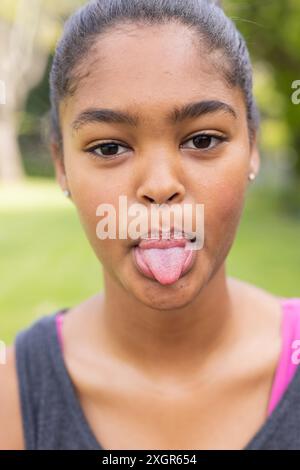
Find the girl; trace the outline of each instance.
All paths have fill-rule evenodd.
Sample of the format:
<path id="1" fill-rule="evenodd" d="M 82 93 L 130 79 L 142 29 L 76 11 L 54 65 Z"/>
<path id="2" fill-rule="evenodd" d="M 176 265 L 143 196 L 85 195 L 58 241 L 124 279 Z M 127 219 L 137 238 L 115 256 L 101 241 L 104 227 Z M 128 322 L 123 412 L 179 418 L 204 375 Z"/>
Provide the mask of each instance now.
<path id="1" fill-rule="evenodd" d="M 247 187 L 259 172 L 259 155 L 257 147 L 258 115 L 252 93 L 252 69 L 244 39 L 219 6 L 207 0 L 97 0 L 87 3 L 68 20 L 54 56 L 50 78 L 53 129 L 51 147 L 58 184 L 76 207 L 84 230 L 104 272 L 105 289 L 78 305 L 49 313 L 18 333 L 15 343 L 9 348 L 7 364 L 1 370 L 0 405 L 0 446 L 5 449 L 300 449 L 300 376 L 293 348 L 300 337 L 300 298 L 281 298 L 226 274 L 225 262 L 234 240 L 243 209 Z M 187 231 L 175 241 L 176 226 L 172 224 L 165 241 L 161 224 L 149 227 L 157 230 L 158 238 L 148 233 L 143 237 L 100 237 L 97 227 L 99 203 L 115 208 L 118 223 L 120 196 L 126 196 L 127 204 L 142 204 L 149 219 L 152 206 L 204 206 L 205 237 L 200 249 L 192 250 Z M 195 231 L 196 218 L 193 211 L 190 221 Z"/>

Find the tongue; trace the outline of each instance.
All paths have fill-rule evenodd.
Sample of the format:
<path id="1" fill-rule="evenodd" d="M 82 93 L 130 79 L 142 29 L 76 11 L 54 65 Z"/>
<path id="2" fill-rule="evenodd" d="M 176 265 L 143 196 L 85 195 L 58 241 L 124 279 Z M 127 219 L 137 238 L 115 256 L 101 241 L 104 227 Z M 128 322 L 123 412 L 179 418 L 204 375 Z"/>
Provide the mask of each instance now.
<path id="1" fill-rule="evenodd" d="M 179 279 L 189 252 L 182 247 L 173 247 L 171 248 L 152 248 L 140 250 L 140 252 L 144 262 L 155 278 L 159 282 L 162 284 L 171 284 Z"/>

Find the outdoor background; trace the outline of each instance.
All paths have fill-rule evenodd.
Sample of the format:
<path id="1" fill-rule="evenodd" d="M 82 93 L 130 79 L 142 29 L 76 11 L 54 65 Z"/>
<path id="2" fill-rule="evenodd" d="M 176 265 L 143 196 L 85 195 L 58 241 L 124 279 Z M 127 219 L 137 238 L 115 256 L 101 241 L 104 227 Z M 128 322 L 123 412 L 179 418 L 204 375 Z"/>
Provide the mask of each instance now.
<path id="1" fill-rule="evenodd" d="M 5 84 L 6 104 L 3 103 L 3 89 L 0 85 L 0 339 L 9 344 L 19 330 L 41 315 L 48 314 L 57 309 L 74 305 L 102 289 L 102 270 L 84 234 L 73 205 L 62 193 L 54 178 L 54 171 L 48 148 L 47 137 L 49 112 L 48 77 L 53 51 L 65 18 L 85 1 L 71 0 L 0 0 L 0 81 Z M 280 296 L 300 297 L 300 104 L 293 104 L 291 97 L 294 91 L 291 84 L 300 79 L 300 0 L 222 0 L 226 12 L 235 22 L 246 38 L 254 66 L 254 89 L 262 117 L 260 140 L 262 165 L 259 176 L 249 190 L 247 202 L 237 237 L 227 262 L 229 274 L 262 287 Z"/>

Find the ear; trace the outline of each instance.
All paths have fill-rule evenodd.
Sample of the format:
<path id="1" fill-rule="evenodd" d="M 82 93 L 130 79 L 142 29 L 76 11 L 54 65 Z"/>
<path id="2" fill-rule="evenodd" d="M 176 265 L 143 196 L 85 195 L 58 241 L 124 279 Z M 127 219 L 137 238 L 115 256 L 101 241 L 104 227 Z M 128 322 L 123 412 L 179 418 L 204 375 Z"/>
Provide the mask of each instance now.
<path id="1" fill-rule="evenodd" d="M 260 153 L 258 148 L 257 139 L 257 134 L 255 131 L 251 145 L 250 150 L 249 173 L 254 172 L 256 176 L 259 172 L 260 168 Z"/>
<path id="2" fill-rule="evenodd" d="M 63 156 L 63 152 L 57 141 L 53 137 L 50 142 L 50 151 L 54 165 L 56 179 L 62 190 L 63 191 L 67 189 L 68 189 L 68 185 L 65 168 Z"/>

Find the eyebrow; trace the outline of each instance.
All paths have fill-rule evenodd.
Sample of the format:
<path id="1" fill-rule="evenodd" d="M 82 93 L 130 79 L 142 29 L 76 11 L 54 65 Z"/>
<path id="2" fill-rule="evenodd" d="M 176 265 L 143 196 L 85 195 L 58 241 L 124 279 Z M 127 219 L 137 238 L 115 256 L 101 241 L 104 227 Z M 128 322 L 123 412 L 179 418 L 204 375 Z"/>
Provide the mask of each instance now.
<path id="1" fill-rule="evenodd" d="M 204 115 L 219 112 L 224 112 L 232 115 L 237 120 L 237 115 L 233 107 L 226 103 L 218 100 L 205 100 L 203 101 L 189 103 L 179 107 L 175 107 L 166 117 L 167 122 L 173 125 L 188 119 L 194 119 Z M 89 108 L 79 114 L 73 122 L 71 126 L 73 130 L 77 130 L 83 126 L 92 122 L 103 123 L 113 123 L 129 125 L 133 127 L 137 127 L 140 121 L 139 115 L 135 114 L 113 109 L 103 108 Z"/>

